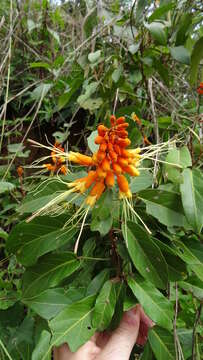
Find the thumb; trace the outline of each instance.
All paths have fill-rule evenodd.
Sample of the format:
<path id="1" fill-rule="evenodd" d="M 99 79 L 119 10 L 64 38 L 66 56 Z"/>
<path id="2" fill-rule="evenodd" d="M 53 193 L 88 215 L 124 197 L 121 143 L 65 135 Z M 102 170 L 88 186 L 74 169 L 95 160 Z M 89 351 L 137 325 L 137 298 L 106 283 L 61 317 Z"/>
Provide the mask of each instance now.
<path id="1" fill-rule="evenodd" d="M 105 359 L 106 360 L 128 360 L 130 356 L 131 352 L 136 341 L 138 336 L 140 323 L 140 307 L 136 307 L 126 312 L 125 312 L 119 326 L 113 333 L 108 342 L 102 351 L 101 355 L 98 358 L 101 360 Z"/>

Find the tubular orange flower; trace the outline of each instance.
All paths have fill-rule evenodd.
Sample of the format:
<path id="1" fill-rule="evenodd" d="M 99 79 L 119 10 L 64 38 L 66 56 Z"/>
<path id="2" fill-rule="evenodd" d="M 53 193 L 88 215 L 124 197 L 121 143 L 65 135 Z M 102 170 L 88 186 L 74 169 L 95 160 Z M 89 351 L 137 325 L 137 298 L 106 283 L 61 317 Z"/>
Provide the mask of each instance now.
<path id="1" fill-rule="evenodd" d="M 93 164 L 93 162 L 92 157 L 81 154 L 78 152 L 70 152 L 68 155 L 68 157 L 69 161 L 80 164 L 80 165 L 87 166 L 92 166 Z"/>
<path id="2" fill-rule="evenodd" d="M 105 177 L 105 182 L 108 187 L 113 187 L 115 183 L 114 173 L 111 171 L 110 170 L 107 174 L 106 179 Z"/>
<path id="3" fill-rule="evenodd" d="M 200 82 L 200 84 L 198 88 L 197 89 L 197 93 L 201 95 L 203 94 L 203 82 Z"/>

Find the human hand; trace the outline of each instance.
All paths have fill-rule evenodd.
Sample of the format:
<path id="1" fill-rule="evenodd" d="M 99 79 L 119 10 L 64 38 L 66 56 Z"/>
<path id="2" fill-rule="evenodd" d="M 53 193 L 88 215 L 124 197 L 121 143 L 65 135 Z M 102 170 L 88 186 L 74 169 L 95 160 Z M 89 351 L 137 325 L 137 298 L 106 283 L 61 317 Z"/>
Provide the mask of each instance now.
<path id="1" fill-rule="evenodd" d="M 82 346 L 74 353 L 71 352 L 68 345 L 64 344 L 58 348 L 54 348 L 54 360 L 124 360 L 128 360 L 130 356 L 132 350 L 135 343 L 139 345 L 144 345 L 147 340 L 148 331 L 154 324 L 150 318 L 145 314 L 141 306 L 137 305 L 136 307 L 124 313 L 123 317 L 118 328 L 111 333 L 104 332 L 102 333 L 97 333 L 86 343 Z"/>

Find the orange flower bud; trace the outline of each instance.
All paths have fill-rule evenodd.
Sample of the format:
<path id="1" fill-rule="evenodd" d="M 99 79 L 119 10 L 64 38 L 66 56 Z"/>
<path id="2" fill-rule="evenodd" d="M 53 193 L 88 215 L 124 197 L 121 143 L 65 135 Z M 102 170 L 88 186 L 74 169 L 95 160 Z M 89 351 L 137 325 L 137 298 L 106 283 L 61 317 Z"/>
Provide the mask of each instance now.
<path id="1" fill-rule="evenodd" d="M 116 144 L 115 143 L 114 148 L 115 152 L 119 155 L 121 155 L 121 151 L 120 147 Z"/>
<path id="2" fill-rule="evenodd" d="M 128 165 L 128 166 L 124 168 L 124 171 L 128 173 L 129 175 L 134 176 L 139 176 L 140 174 L 140 173 L 136 168 L 136 167 L 132 165 Z"/>
<path id="3" fill-rule="evenodd" d="M 51 157 L 53 162 L 56 163 L 57 161 L 56 152 L 55 151 L 51 151 Z"/>
<path id="4" fill-rule="evenodd" d="M 54 171 L 55 170 L 55 166 L 49 163 L 45 164 L 43 164 L 43 168 L 44 167 L 48 170 L 50 171 Z"/>
<path id="5" fill-rule="evenodd" d="M 101 166 L 99 166 L 96 171 L 98 179 L 99 178 L 105 178 L 106 177 L 106 173 Z"/>
<path id="6" fill-rule="evenodd" d="M 106 157 L 106 153 L 99 150 L 97 153 L 97 158 L 100 162 L 101 161 Z"/>
<path id="7" fill-rule="evenodd" d="M 93 183 L 94 182 L 95 182 L 97 178 L 97 174 L 96 171 L 89 171 L 85 181 L 85 188 L 88 189 Z"/>
<path id="8" fill-rule="evenodd" d="M 129 189 L 129 185 L 127 180 L 125 176 L 123 175 L 119 175 L 117 176 L 117 180 L 118 186 L 120 191 L 124 193 L 128 193 Z"/>
<path id="9" fill-rule="evenodd" d="M 108 171 L 110 170 L 110 162 L 106 157 L 102 162 L 102 166 L 103 170 L 107 172 Z"/>
<path id="10" fill-rule="evenodd" d="M 127 150 L 122 148 L 121 149 L 121 153 L 122 157 L 127 158 L 132 158 L 133 156 L 134 155 Z"/>
<path id="11" fill-rule="evenodd" d="M 105 152 L 107 148 L 107 143 L 105 142 L 106 143 L 102 143 L 99 148 L 99 151 Z"/>
<path id="12" fill-rule="evenodd" d="M 113 163 L 112 166 L 114 172 L 118 175 L 122 173 L 122 169 L 120 165 L 116 163 Z"/>
<path id="13" fill-rule="evenodd" d="M 98 200 L 99 196 L 100 197 L 104 190 L 105 188 L 104 181 L 103 179 L 97 182 L 96 183 L 92 189 L 90 193 L 91 196 L 95 196 L 96 195 Z"/>
<path id="14" fill-rule="evenodd" d="M 117 124 L 123 124 L 125 121 L 125 117 L 119 117 L 116 121 Z"/>
<path id="15" fill-rule="evenodd" d="M 122 168 L 128 166 L 128 160 L 126 158 L 118 157 L 118 162 L 117 160 L 118 163 Z"/>
<path id="16" fill-rule="evenodd" d="M 116 132 L 118 136 L 122 138 L 126 138 L 128 136 L 128 132 L 125 130 L 121 130 Z"/>
<path id="17" fill-rule="evenodd" d="M 117 144 L 122 147 L 126 147 L 130 145 L 131 143 L 131 141 L 127 138 L 124 139 L 120 138 L 117 140 Z"/>
<path id="18" fill-rule="evenodd" d="M 197 89 L 198 94 L 202 95 L 203 93 L 203 82 L 200 82 L 200 84 L 198 88 Z"/>
<path id="19" fill-rule="evenodd" d="M 95 139 L 95 141 L 94 139 L 95 144 L 102 144 L 104 142 L 104 138 L 102 136 L 98 135 Z"/>
<path id="20" fill-rule="evenodd" d="M 113 115 L 111 115 L 110 120 L 112 126 L 114 126 L 116 123 L 116 117 Z"/>
<path id="21" fill-rule="evenodd" d="M 116 152 L 112 151 L 109 151 L 109 155 L 112 161 L 115 162 L 117 161 L 117 156 Z"/>
<path id="22" fill-rule="evenodd" d="M 107 132 L 108 132 L 108 128 L 106 127 L 102 124 L 100 124 L 97 129 L 98 130 L 98 134 L 103 137 L 104 137 Z"/>
<path id="23" fill-rule="evenodd" d="M 22 176 L 24 172 L 23 167 L 22 166 L 18 166 L 17 171 L 19 177 L 23 177 Z"/>
<path id="24" fill-rule="evenodd" d="M 115 180 L 113 172 L 109 171 L 107 174 L 106 179 L 105 177 L 105 182 L 108 187 L 113 187 L 115 182 Z"/>
<path id="25" fill-rule="evenodd" d="M 125 122 L 126 123 L 124 123 L 117 125 L 116 129 L 118 130 L 122 130 L 128 127 L 129 125 L 129 124 Z"/>
<path id="26" fill-rule="evenodd" d="M 108 145 L 107 146 L 109 151 L 114 151 L 114 147 L 113 147 L 112 143 L 108 143 Z"/>

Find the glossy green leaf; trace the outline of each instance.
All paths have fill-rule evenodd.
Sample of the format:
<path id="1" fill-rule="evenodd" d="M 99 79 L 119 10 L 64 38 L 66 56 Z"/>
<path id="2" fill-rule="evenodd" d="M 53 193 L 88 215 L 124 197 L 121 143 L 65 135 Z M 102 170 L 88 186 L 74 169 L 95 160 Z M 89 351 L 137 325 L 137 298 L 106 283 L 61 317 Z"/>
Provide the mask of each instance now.
<path id="1" fill-rule="evenodd" d="M 197 79 L 198 71 L 198 67 L 200 62 L 203 57 L 203 35 L 195 44 L 192 52 L 191 59 L 190 79 L 191 84 L 193 85 L 196 83 Z"/>
<path id="2" fill-rule="evenodd" d="M 41 257 L 37 264 L 27 269 L 23 276 L 23 298 L 25 301 L 32 297 L 50 287 L 53 287 L 59 284 L 62 280 L 70 275 L 78 269 L 80 265 L 80 263 L 76 258 L 74 254 L 69 252 L 65 252 L 60 254 L 51 254 L 45 255 Z"/>
<path id="3" fill-rule="evenodd" d="M 196 240 L 187 239 L 182 241 L 178 240 L 173 240 L 176 245 L 178 254 L 181 259 L 186 262 L 199 278 L 202 282 L 203 280 L 203 245 L 197 240 Z"/>
<path id="4" fill-rule="evenodd" d="M 113 206 L 112 208 L 113 196 L 113 192 L 110 190 L 106 190 L 95 205 L 93 210 L 92 213 L 92 218 L 91 227 L 90 227 L 92 231 L 99 231 L 101 235 L 102 236 L 106 235 L 110 230 L 112 226 L 113 220 L 112 212 Z"/>
<path id="5" fill-rule="evenodd" d="M 188 35 L 188 31 L 192 22 L 192 14 L 188 13 L 183 13 L 179 22 L 179 27 L 176 36 L 176 41 L 175 45 L 177 46 L 181 45 L 185 45 L 184 44 L 186 40 Z"/>
<path id="6" fill-rule="evenodd" d="M 99 145 L 95 144 L 94 139 L 95 141 L 95 139 L 98 134 L 97 130 L 96 130 L 94 131 L 93 131 L 87 139 L 88 143 L 88 146 L 92 153 L 96 152 L 99 148 Z"/>
<path id="7" fill-rule="evenodd" d="M 7 250 L 10 252 L 16 253 L 18 259 L 22 264 L 27 266 L 31 265 L 35 263 L 39 257 L 64 245 L 73 240 L 77 231 L 75 227 L 71 227 L 63 229 L 63 226 L 66 220 L 63 216 L 61 217 L 56 217 L 53 222 L 50 217 L 40 217 L 39 219 L 35 219 L 30 223 L 23 222 L 14 227 L 9 236 L 7 243 Z"/>
<path id="8" fill-rule="evenodd" d="M 110 323 L 115 309 L 116 301 L 117 297 L 116 290 L 118 284 L 111 280 L 107 280 L 104 284 L 96 300 L 94 311 L 92 317 L 92 323 L 93 327 L 97 329 L 98 331 L 102 331 L 107 328 Z"/>
<path id="9" fill-rule="evenodd" d="M 79 78 L 72 79 L 71 82 L 69 90 L 65 92 L 58 98 L 58 109 L 60 110 L 64 108 L 68 104 L 72 97 L 78 90 L 81 86 L 83 81 L 83 77 L 79 77 Z"/>
<path id="10" fill-rule="evenodd" d="M 93 295 L 85 298 L 73 304 L 68 306 L 57 315 L 49 324 L 53 335 L 52 342 L 52 346 L 54 345 L 58 346 L 66 342 L 67 342 L 72 352 L 75 352 L 78 348 L 89 340 L 96 330 L 97 329 L 92 328 L 91 322 L 91 318 L 94 308 L 95 296 Z M 46 354 L 45 353 L 41 360 L 45 359 Z"/>
<path id="11" fill-rule="evenodd" d="M 109 269 L 103 269 L 100 273 L 95 276 L 90 283 L 87 288 L 87 292 L 86 294 L 87 296 L 93 294 L 97 293 L 101 288 L 105 282 L 106 282 L 109 277 Z"/>
<path id="12" fill-rule="evenodd" d="M 34 295 L 28 299 L 23 302 L 32 309 L 38 314 L 42 317 L 48 320 L 49 320 L 54 317 L 68 305 L 71 304 L 76 301 L 81 299 L 83 297 L 83 293 L 78 289 L 78 292 L 74 289 L 70 289 L 66 291 L 62 288 L 56 288 L 52 289 L 49 289 L 42 292 Z"/>
<path id="13" fill-rule="evenodd" d="M 149 343 L 148 341 L 144 347 L 144 350 L 140 358 L 140 360 L 152 360 L 154 359 L 152 350 Z"/>
<path id="14" fill-rule="evenodd" d="M 203 281 L 202 281 L 195 276 L 189 278 L 184 281 L 179 281 L 179 286 L 184 289 L 184 290 L 192 293 L 194 297 L 198 298 L 201 301 L 203 301 Z"/>
<path id="15" fill-rule="evenodd" d="M 183 46 L 178 46 L 176 47 L 171 47 L 170 50 L 171 56 L 177 61 L 181 63 L 189 65 L 190 63 L 190 55 L 188 50 Z"/>
<path id="16" fill-rule="evenodd" d="M 165 298 L 163 294 L 156 289 L 152 284 L 136 275 L 136 278 L 132 277 L 128 277 L 128 284 L 141 305 L 143 306 L 144 310 L 149 317 L 157 324 L 161 326 L 166 329 L 171 330 L 172 328 L 173 311 L 173 307 L 167 298 Z"/>
<path id="17" fill-rule="evenodd" d="M 141 275 L 156 286 L 160 288 L 166 288 L 168 279 L 167 271 L 167 265 L 163 256 L 158 246 L 154 243 L 152 239 L 144 229 L 139 225 L 132 222 L 128 222 L 126 227 L 123 224 L 122 230 L 123 236 L 125 240 L 129 254 L 132 260 L 134 265 Z"/>
<path id="18" fill-rule="evenodd" d="M 181 184 L 180 188 L 182 200 L 183 205 L 185 214 L 188 221 L 193 228 L 197 233 L 200 233 L 203 225 L 203 177 L 202 173 L 197 169 L 189 170 L 191 169 L 185 169 L 183 173 L 183 184 Z"/>
<path id="19" fill-rule="evenodd" d="M 148 338 L 149 338 L 150 345 L 154 354 L 155 354 L 157 360 L 161 360 L 165 359 L 170 360 L 174 360 L 176 356 L 175 352 L 174 339 L 174 338 L 171 332 L 169 332 L 166 330 L 156 326 L 152 329 L 149 332 Z"/>
<path id="20" fill-rule="evenodd" d="M 146 209 L 147 213 L 151 215 L 157 219 L 161 223 L 167 226 L 182 226 L 187 228 L 188 224 L 186 219 L 183 213 L 183 209 L 180 196 L 177 192 L 155 189 L 150 189 L 148 190 L 144 190 L 139 193 L 139 197 L 146 203 Z"/>
<path id="21" fill-rule="evenodd" d="M 149 1 L 147 0 L 138 0 L 137 3 L 135 11 L 135 19 L 136 23 L 140 21 L 142 18 L 144 14 L 144 11 L 146 7 L 149 3 Z"/>
<path id="22" fill-rule="evenodd" d="M 50 346 L 50 343 L 51 335 L 47 330 L 43 330 L 40 335 L 40 337 L 32 353 L 32 355 L 31 360 L 41 360 L 44 354 L 45 353 L 46 353 Z M 47 356 L 45 360 L 47 360 L 51 359 L 51 350 L 49 350 Z"/>
<path id="23" fill-rule="evenodd" d="M 131 181 L 130 186 L 132 193 L 135 193 L 145 189 L 152 186 L 153 177 L 151 173 L 147 170 L 141 170 L 140 172 L 140 176 L 132 178 Z"/>
<path id="24" fill-rule="evenodd" d="M 187 147 L 185 146 L 179 149 L 176 148 L 169 150 L 168 155 L 167 154 L 165 161 L 169 164 L 165 164 L 165 174 L 168 179 L 175 183 L 180 183 L 183 181 L 181 171 L 182 173 L 182 169 L 191 166 L 192 164 L 191 156 L 189 151 Z"/>
<path id="25" fill-rule="evenodd" d="M 148 29 L 151 34 L 151 35 L 156 42 L 161 45 L 165 45 L 167 41 L 167 37 L 164 25 L 160 22 L 153 22 L 149 24 L 145 24 L 146 28 Z"/>

